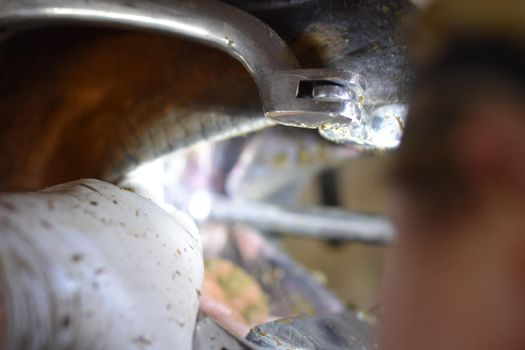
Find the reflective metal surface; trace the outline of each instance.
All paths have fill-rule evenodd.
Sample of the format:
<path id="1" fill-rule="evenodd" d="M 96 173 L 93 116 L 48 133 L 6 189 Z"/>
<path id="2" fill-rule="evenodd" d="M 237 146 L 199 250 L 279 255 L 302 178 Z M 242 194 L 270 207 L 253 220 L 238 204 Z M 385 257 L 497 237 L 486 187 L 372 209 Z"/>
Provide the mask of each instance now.
<path id="1" fill-rule="evenodd" d="M 258 93 L 267 97 L 264 107 L 267 112 L 274 102 L 284 107 L 273 108 L 275 118 L 284 123 L 314 127 L 323 118 L 341 114 L 352 119 L 323 124 L 323 135 L 338 142 L 362 145 L 372 149 L 391 148 L 360 136 L 363 131 L 368 134 L 369 122 L 364 128 L 356 120 L 362 119 L 362 109 L 369 112 L 386 105 L 406 103 L 406 91 L 414 72 L 406 57 L 406 48 L 397 38 L 397 25 L 404 14 L 416 8 L 407 0 L 324 0 L 284 1 L 225 0 L 237 9 L 222 2 L 205 1 L 88 0 L 2 0 L 0 4 L 2 70 L 0 109 L 2 113 L 0 145 L 2 149 L 0 187 L 7 189 L 34 189 L 82 177 L 94 177 L 114 181 L 138 164 L 199 142 L 243 135 L 274 124 L 270 119 L 264 118 Z M 297 98 L 298 84 L 285 84 L 295 76 L 276 74 L 282 71 L 300 72 L 286 45 L 291 49 L 303 68 L 327 69 L 322 85 L 305 78 L 312 98 Z M 348 88 L 335 85 L 333 71 L 354 72 L 367 81 L 362 106 L 354 102 L 352 82 L 348 81 Z M 395 133 L 389 123 L 372 121 L 381 135 Z M 286 94 L 271 101 L 272 85 L 279 87 L 279 80 Z M 219 48 L 239 59 L 247 69 L 212 47 Z M 30 140 L 22 146 L 18 141 L 20 136 Z M 253 83 L 249 70 L 257 78 L 258 86 Z M 131 29 L 124 32 L 107 26 Z M 90 141 L 97 138 L 98 148 Z M 43 29 L 42 25 L 60 27 Z"/>
<path id="2" fill-rule="evenodd" d="M 366 79 L 365 103 L 367 110 L 388 104 L 399 103 L 406 103 L 408 88 L 414 75 L 414 70 L 407 57 L 407 48 L 403 40 L 402 25 L 404 17 L 417 9 L 409 0 L 368 0 L 364 1 L 350 0 L 278 0 L 224 0 L 251 13 L 272 27 L 290 46 L 303 68 L 345 69 L 361 75 Z"/>
<path id="3" fill-rule="evenodd" d="M 263 104 L 267 105 L 271 75 L 276 70 L 292 69 L 298 67 L 297 61 L 287 46 L 273 30 L 259 20 L 234 7 L 212 0 L 202 0 L 198 1 L 184 0 L 174 2 L 138 0 L 117 0 L 113 1 L 95 0 L 32 0 L 26 1 L 8 0 L 0 3 L 0 23 L 4 25 L 17 24 L 37 25 L 78 22 L 139 28 L 179 35 L 225 51 L 239 60 L 253 76 L 259 87 Z"/>
<path id="4" fill-rule="evenodd" d="M 61 22 L 81 22 L 107 25 L 128 26 L 179 35 L 225 51 L 240 61 L 253 77 L 257 84 L 265 115 L 280 123 L 294 126 L 315 128 L 328 119 L 333 118 L 345 117 L 351 100 L 332 97 L 329 102 L 310 93 L 309 98 L 298 96 L 301 84 L 311 81 L 326 84 L 348 86 L 353 84 L 354 80 L 360 80 L 355 75 L 344 71 L 331 71 L 317 70 L 313 71 L 291 70 L 298 67 L 297 60 L 287 46 L 273 30 L 258 19 L 231 6 L 211 0 L 192 1 L 188 0 L 170 4 L 166 2 L 138 0 L 129 1 L 77 0 L 70 1 L 56 0 L 34 0 L 21 2 L 11 0 L 0 3 L 0 24 L 9 25 L 14 23 L 31 25 L 54 24 Z"/>
<path id="5" fill-rule="evenodd" d="M 246 10 L 260 18 L 274 28 L 290 45 L 303 67 L 321 67 L 333 69 L 344 69 L 361 75 L 367 82 L 362 107 L 371 117 L 363 116 L 362 126 L 355 123 L 328 123 L 322 129 L 321 134 L 329 139 L 340 143 L 357 145 L 361 148 L 376 150 L 391 149 L 398 142 L 398 138 L 389 139 L 396 127 L 387 120 L 383 123 L 377 120 L 377 116 L 373 111 L 381 107 L 407 103 L 407 93 L 415 72 L 407 57 L 407 48 L 402 39 L 404 16 L 418 9 L 407 0 L 372 0 L 362 1 L 342 0 L 268 1 L 246 0 L 225 0 Z M 355 115 L 364 114 L 356 108 Z"/>
<path id="6" fill-rule="evenodd" d="M 212 220 L 227 223 L 242 223 L 265 231 L 285 233 L 291 235 L 306 237 L 314 237 L 319 239 L 334 240 L 354 241 L 378 244 L 384 244 L 390 242 L 394 235 L 394 227 L 388 220 L 382 217 L 351 212 L 339 209 L 318 207 L 298 208 L 274 205 L 267 203 L 230 199 L 216 195 L 207 197 L 197 193 L 200 209 L 204 207 L 208 208 L 207 217 Z"/>
<path id="7" fill-rule="evenodd" d="M 375 150 L 383 150 L 394 149 L 399 145 L 403 131 L 406 116 L 408 112 L 407 106 L 402 104 L 394 104 L 390 105 L 385 105 L 375 109 L 368 115 L 362 105 L 358 105 L 356 113 L 358 119 L 353 123 L 348 123 L 336 121 L 331 123 L 326 123 L 320 126 L 319 131 L 323 137 L 334 142 L 342 144 L 350 144 L 364 149 Z"/>
<path id="8" fill-rule="evenodd" d="M 311 128 L 317 128 L 324 124 L 333 122 L 346 123 L 354 122 L 359 117 L 356 113 L 357 107 L 363 99 L 365 84 L 364 80 L 360 75 L 343 70 L 309 69 L 307 70 L 279 71 L 274 74 L 271 90 L 271 99 L 274 110 L 267 111 L 266 115 L 280 124 Z"/>

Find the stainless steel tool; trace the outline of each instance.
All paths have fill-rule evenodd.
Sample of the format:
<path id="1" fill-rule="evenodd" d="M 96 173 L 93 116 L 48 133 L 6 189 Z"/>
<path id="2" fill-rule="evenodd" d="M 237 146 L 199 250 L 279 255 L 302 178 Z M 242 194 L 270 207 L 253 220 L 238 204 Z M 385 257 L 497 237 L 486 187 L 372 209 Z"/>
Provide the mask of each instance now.
<path id="1" fill-rule="evenodd" d="M 253 77 L 257 85 L 265 116 L 278 123 L 291 126 L 309 128 L 319 128 L 323 137 L 339 143 L 350 143 L 370 148 L 390 148 L 374 135 L 372 122 L 363 108 L 365 84 L 364 78 L 358 74 L 344 69 L 301 69 L 293 53 L 273 29 L 255 17 L 230 5 L 215 0 L 180 0 L 175 2 L 139 0 L 33 0 L 24 1 L 5 0 L 0 3 L 0 25 L 5 26 L 17 25 L 23 27 L 77 23 L 132 28 L 167 33 L 190 39 L 219 49 L 239 60 Z"/>

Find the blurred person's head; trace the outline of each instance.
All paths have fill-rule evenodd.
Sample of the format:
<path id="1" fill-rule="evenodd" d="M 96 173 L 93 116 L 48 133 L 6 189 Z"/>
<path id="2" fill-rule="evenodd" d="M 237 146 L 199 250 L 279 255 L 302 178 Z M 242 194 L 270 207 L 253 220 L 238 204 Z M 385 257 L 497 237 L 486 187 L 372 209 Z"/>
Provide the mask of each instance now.
<path id="1" fill-rule="evenodd" d="M 386 350 L 446 349 L 450 350 L 525 349 L 525 1 L 509 0 L 444 0 L 436 2 L 420 17 L 416 53 L 422 62 L 419 81 L 416 85 L 402 143 L 394 159 L 392 178 L 395 201 L 394 216 L 400 233 L 387 260 L 384 299 L 383 345 Z"/>

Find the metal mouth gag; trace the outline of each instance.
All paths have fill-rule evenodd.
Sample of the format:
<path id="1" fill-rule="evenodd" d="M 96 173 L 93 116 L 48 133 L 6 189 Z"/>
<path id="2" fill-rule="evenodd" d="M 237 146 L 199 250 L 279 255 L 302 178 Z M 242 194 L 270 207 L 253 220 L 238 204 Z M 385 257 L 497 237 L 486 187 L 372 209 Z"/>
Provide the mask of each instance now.
<path id="1" fill-rule="evenodd" d="M 390 148 L 400 140 L 387 143 L 374 139 L 371 119 L 363 110 L 365 82 L 361 75 L 345 70 L 317 69 L 301 69 L 294 55 L 275 31 L 258 19 L 230 5 L 212 0 L 181 0 L 177 2 L 137 0 L 116 0 L 112 1 L 96 0 L 5 0 L 0 3 L 0 25 L 5 26 L 19 25 L 23 27 L 81 23 L 142 29 L 177 35 L 222 50 L 240 61 L 256 81 L 265 116 L 277 123 L 290 126 L 319 129 L 322 136 L 330 140 L 341 143 L 350 143 L 368 148 Z"/>

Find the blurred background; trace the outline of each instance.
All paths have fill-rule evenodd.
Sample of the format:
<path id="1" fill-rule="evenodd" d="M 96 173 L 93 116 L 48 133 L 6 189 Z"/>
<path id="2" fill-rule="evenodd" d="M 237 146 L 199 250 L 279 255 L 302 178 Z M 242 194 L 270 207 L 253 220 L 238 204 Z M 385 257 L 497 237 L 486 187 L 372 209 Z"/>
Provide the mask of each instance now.
<path id="1" fill-rule="evenodd" d="M 390 233 L 379 230 L 379 235 L 364 226 L 366 240 L 349 237 L 330 236 L 330 227 L 318 229 L 313 233 L 303 232 L 299 224 L 301 216 L 287 227 L 272 226 L 271 221 L 280 220 L 287 211 L 294 210 L 307 216 L 310 209 L 335 210 L 345 219 L 346 214 L 365 215 L 365 219 L 386 221 L 388 208 L 385 177 L 389 156 L 385 152 L 364 153 L 351 147 L 330 143 L 311 130 L 295 130 L 283 127 L 275 127 L 255 134 L 212 143 L 203 143 L 143 165 L 126 176 L 120 183 L 161 203 L 186 210 L 198 223 L 204 233 L 212 223 L 230 226 L 241 224 L 258 229 L 270 245 L 277 247 L 300 265 L 304 266 L 314 279 L 336 295 L 345 306 L 357 311 L 368 312 L 378 305 L 377 295 L 380 285 L 382 260 L 385 238 Z M 250 213 L 240 210 L 239 201 L 245 209 L 253 205 L 258 217 L 254 219 Z M 220 245 L 225 243 L 205 240 L 204 245 Z M 258 207 L 262 204 L 275 206 L 273 211 Z M 209 249 L 213 251 L 221 248 L 214 247 Z"/>

